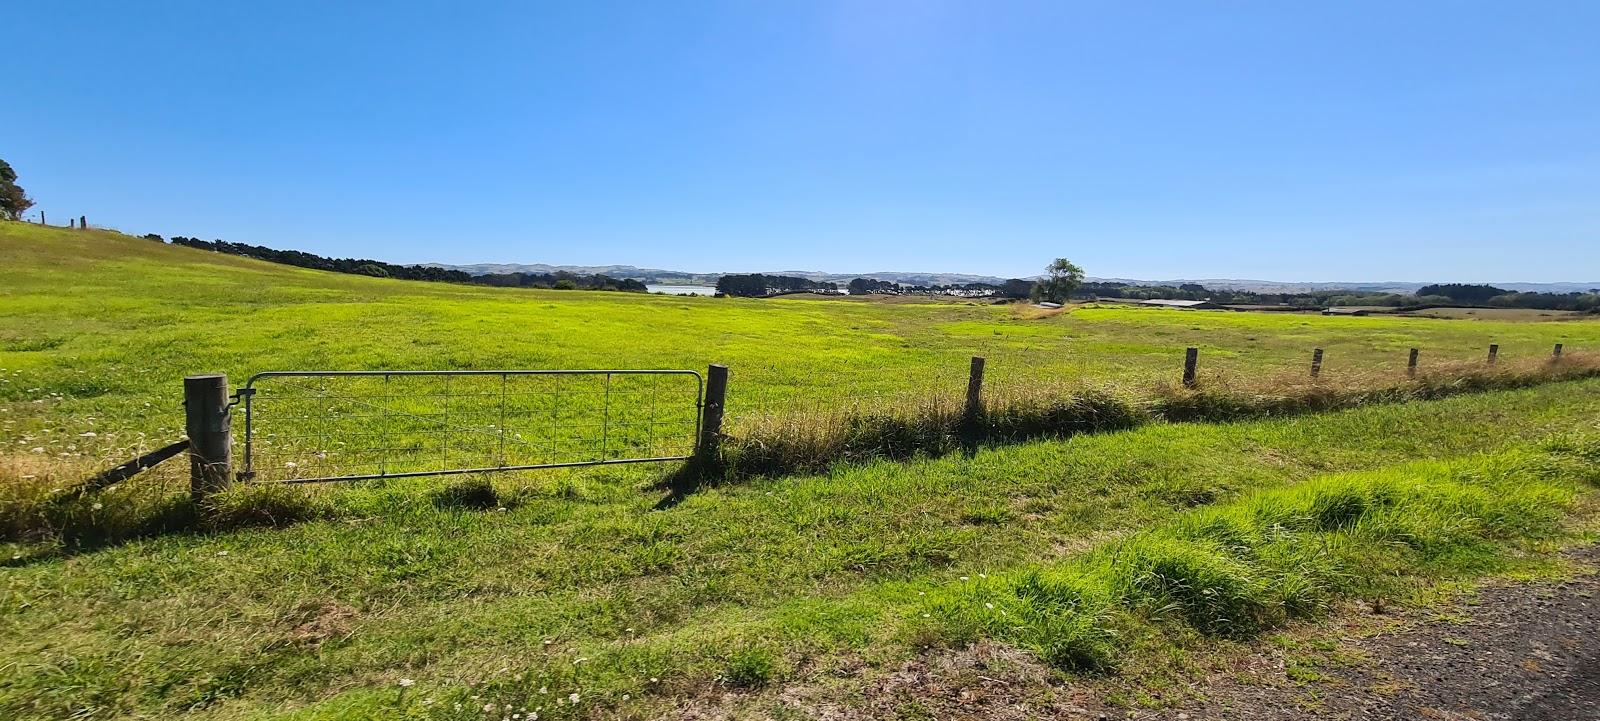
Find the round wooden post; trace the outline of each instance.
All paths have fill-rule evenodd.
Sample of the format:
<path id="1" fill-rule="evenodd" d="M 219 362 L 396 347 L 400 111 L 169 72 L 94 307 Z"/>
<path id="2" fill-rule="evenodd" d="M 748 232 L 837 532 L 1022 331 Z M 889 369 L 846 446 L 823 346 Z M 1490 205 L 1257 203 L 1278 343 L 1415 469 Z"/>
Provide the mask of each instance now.
<path id="1" fill-rule="evenodd" d="M 1313 352 L 1310 375 L 1314 380 L 1320 376 L 1323 360 L 1324 351 L 1320 348 L 1315 348 Z"/>
<path id="2" fill-rule="evenodd" d="M 1193 388 L 1196 384 L 1196 379 L 1198 355 L 1198 348 L 1194 347 L 1187 347 L 1185 354 L 1185 358 L 1182 382 L 1185 387 Z"/>
<path id="3" fill-rule="evenodd" d="M 1408 377 L 1415 377 L 1417 372 L 1419 353 L 1419 349 L 1415 348 L 1411 348 L 1409 353 L 1407 372 Z"/>
<path id="4" fill-rule="evenodd" d="M 700 436 L 697 450 L 702 453 L 714 453 L 718 448 L 721 437 L 721 428 L 724 416 L 725 400 L 728 378 L 728 366 L 719 364 L 712 364 L 708 367 L 704 400 L 702 410 Z"/>
<path id="5" fill-rule="evenodd" d="M 985 366 L 985 357 L 971 357 L 964 413 L 965 418 L 972 422 L 981 414 L 982 408 L 981 396 Z"/>
<path id="6" fill-rule="evenodd" d="M 184 380 L 184 400 L 191 467 L 191 497 L 197 502 L 227 487 L 232 479 L 230 418 L 227 377 L 221 374 L 187 376 Z"/>
<path id="7" fill-rule="evenodd" d="M 1488 352 L 1487 361 L 1487 365 L 1494 365 L 1497 361 L 1498 352 L 1499 348 L 1498 344 L 1490 344 Z"/>
<path id="8" fill-rule="evenodd" d="M 1552 352 L 1552 360 L 1560 360 L 1563 352 L 1563 343 L 1555 343 Z"/>

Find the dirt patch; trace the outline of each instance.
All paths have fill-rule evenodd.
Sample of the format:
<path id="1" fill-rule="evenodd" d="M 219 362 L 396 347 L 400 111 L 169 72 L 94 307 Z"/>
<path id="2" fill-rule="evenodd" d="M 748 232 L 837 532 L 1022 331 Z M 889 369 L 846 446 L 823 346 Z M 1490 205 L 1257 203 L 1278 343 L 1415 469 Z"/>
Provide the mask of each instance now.
<path id="1" fill-rule="evenodd" d="M 291 626 L 284 638 L 290 644 L 298 646 L 317 646 L 329 640 L 350 636 L 359 615 L 355 609 L 339 603 L 330 601 L 310 601 L 302 604 L 286 617 L 286 625 Z"/>
<path id="2" fill-rule="evenodd" d="M 1370 614 L 1366 618 L 1346 617 L 1288 644 L 1258 645 L 1233 668 L 1220 670 L 1197 684 L 1195 699 L 1160 710 L 1090 709 L 1096 717 L 1139 719 L 1248 719 L 1253 720 L 1396 719 L 1562 721 L 1600 718 L 1600 577 L 1594 574 L 1600 555 L 1600 544 L 1569 554 L 1585 571 L 1571 580 L 1556 583 L 1498 584 L 1483 588 L 1447 607 L 1408 612 L 1394 617 Z"/>
<path id="3" fill-rule="evenodd" d="M 700 719 L 799 718 L 845 721 L 876 719 L 1089 719 L 1290 721 L 1336 719 L 1435 719 L 1443 721 L 1543 721 L 1600 719 L 1600 561 L 1600 544 L 1568 554 L 1582 571 L 1566 582 L 1492 583 L 1443 607 L 1376 614 L 1363 603 L 1326 622 L 1302 627 L 1209 657 L 1189 678 L 1168 679 L 1165 691 L 1152 699 L 1138 678 L 1065 679 L 1023 651 L 987 642 L 964 650 L 931 652 L 891 670 L 875 671 L 860 661 L 779 689 L 705 699 L 676 715 Z"/>

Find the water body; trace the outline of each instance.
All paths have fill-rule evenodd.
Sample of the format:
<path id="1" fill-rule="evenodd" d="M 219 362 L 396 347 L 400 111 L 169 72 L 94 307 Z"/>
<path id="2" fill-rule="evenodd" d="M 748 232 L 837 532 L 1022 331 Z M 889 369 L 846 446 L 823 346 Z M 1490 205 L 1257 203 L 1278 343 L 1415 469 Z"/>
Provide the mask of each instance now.
<path id="1" fill-rule="evenodd" d="M 661 285 L 647 284 L 648 291 L 652 293 L 664 293 L 674 295 L 696 295 L 713 296 L 716 291 L 715 287 L 694 285 Z"/>

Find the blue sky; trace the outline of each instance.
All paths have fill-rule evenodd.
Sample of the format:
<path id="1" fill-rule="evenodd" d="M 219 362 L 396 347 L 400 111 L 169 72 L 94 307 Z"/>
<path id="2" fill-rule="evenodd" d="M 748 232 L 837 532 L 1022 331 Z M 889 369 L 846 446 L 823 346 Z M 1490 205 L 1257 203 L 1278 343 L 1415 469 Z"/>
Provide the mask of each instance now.
<path id="1" fill-rule="evenodd" d="M 9 70 L 0 101 L 0 152 L 53 221 L 79 215 L 132 232 L 200 236 L 390 261 L 612 263 L 694 270 L 958 271 L 1004 275 L 1036 274 L 1055 255 L 1076 259 L 1091 275 L 1146 278 L 1245 277 L 1284 280 L 1594 281 L 1600 268 L 1600 3 L 1414 2 L 573 2 L 155 2 L 11 1 L 0 33 Z"/>

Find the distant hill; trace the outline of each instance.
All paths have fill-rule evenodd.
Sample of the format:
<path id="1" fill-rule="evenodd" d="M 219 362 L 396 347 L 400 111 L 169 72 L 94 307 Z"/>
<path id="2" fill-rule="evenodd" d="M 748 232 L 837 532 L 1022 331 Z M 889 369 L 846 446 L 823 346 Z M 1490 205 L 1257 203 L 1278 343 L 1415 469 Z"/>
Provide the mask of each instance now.
<path id="1" fill-rule="evenodd" d="M 1343 290 L 1366 293 L 1412 293 L 1422 286 L 1441 281 L 1291 282 L 1245 279 L 1221 279 L 1215 278 L 1156 280 L 1088 277 L 1087 281 L 1122 283 L 1130 285 L 1179 285 L 1193 282 L 1210 288 L 1253 291 L 1263 293 L 1293 293 L 1326 290 Z M 467 265 L 423 264 L 430 266 L 459 270 L 476 275 L 495 273 L 551 273 L 562 271 L 585 275 L 601 274 L 622 279 L 635 279 L 647 283 L 672 284 L 714 285 L 723 273 L 699 273 L 621 265 L 590 266 L 504 263 L 484 263 Z M 909 285 L 947 285 L 971 283 L 1001 284 L 1006 278 L 984 275 L 956 273 L 885 271 L 857 273 L 832 273 L 798 270 L 760 271 L 765 274 L 801 277 L 816 281 L 846 283 L 855 278 L 867 278 Z M 1598 280 L 1589 282 L 1501 282 L 1489 284 L 1511 291 L 1556 293 L 1583 292 L 1600 287 Z"/>

